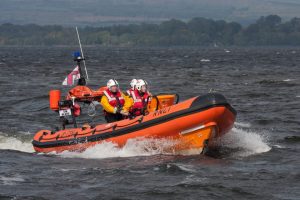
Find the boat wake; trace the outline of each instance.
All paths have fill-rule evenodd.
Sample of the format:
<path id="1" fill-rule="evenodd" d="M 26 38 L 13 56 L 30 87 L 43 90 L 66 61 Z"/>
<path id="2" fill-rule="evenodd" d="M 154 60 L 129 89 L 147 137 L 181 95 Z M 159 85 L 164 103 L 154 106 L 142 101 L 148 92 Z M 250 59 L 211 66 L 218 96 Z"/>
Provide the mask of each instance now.
<path id="1" fill-rule="evenodd" d="M 243 157 L 247 157 L 252 155 L 259 154 L 267 152 L 271 150 L 271 148 L 268 143 L 268 135 L 264 133 L 262 133 L 256 132 L 251 130 L 251 125 L 248 123 L 241 123 L 237 122 L 236 124 L 235 122 L 235 127 L 227 134 L 220 139 L 216 144 L 216 149 L 221 156 L 222 157 L 232 157 L 236 158 Z"/>
<path id="2" fill-rule="evenodd" d="M 12 137 L 0 132 L 0 150 L 14 150 L 29 153 L 33 153 L 34 151 L 33 147 L 30 140 L 29 141 L 27 140 L 22 141 L 20 138 Z"/>
<path id="3" fill-rule="evenodd" d="M 82 152 L 73 152 L 65 151 L 57 155 L 64 157 L 90 158 L 95 159 L 103 158 L 120 157 L 125 157 L 146 156 L 157 155 L 161 154 L 168 155 L 173 155 L 178 154 L 173 151 L 172 145 L 173 146 L 177 144 L 173 141 L 165 139 L 129 139 L 123 148 L 119 148 L 116 144 L 109 142 L 105 142 L 98 144 L 93 147 L 89 148 Z"/>
<path id="4" fill-rule="evenodd" d="M 97 159 L 116 157 L 123 157 L 146 156 L 157 155 L 161 154 L 166 155 L 195 155 L 199 154 L 202 150 L 193 150 L 182 152 L 178 152 L 172 151 L 172 147 L 174 144 L 174 142 L 166 139 L 148 139 L 140 140 L 136 139 L 132 139 L 127 142 L 125 146 L 121 148 L 114 144 L 109 142 L 105 142 L 88 149 L 83 152 L 70 152 L 66 151 L 57 155 L 64 157 L 69 157 Z M 271 150 L 271 148 L 268 144 L 268 138 L 265 134 L 245 130 L 243 130 L 252 126 L 248 123 L 236 123 L 235 127 L 227 134 L 219 140 L 217 145 L 219 149 L 224 149 L 229 155 L 229 157 L 245 157 L 253 155 L 267 152 Z"/>
<path id="5" fill-rule="evenodd" d="M 117 157 L 123 157 L 146 156 L 157 155 L 161 154 L 166 155 L 194 155 L 199 154 L 202 150 L 193 150 L 182 152 L 174 152 L 172 146 L 175 145 L 174 141 L 163 139 L 130 139 L 125 145 L 124 147 L 120 148 L 115 144 L 110 142 L 104 142 L 88 149 L 82 152 L 71 152 L 67 151 L 57 154 L 52 152 L 52 155 L 56 155 L 68 158 L 78 158 L 97 159 Z M 231 157 L 246 157 L 252 155 L 268 152 L 271 148 L 268 144 L 266 135 L 260 133 L 248 131 L 250 124 L 237 122 L 232 130 L 217 142 L 217 148 L 229 155 Z M 24 141 L 19 138 L 13 137 L 0 133 L 0 149 L 13 150 L 30 153 L 35 152 L 30 141 L 26 140 Z"/>

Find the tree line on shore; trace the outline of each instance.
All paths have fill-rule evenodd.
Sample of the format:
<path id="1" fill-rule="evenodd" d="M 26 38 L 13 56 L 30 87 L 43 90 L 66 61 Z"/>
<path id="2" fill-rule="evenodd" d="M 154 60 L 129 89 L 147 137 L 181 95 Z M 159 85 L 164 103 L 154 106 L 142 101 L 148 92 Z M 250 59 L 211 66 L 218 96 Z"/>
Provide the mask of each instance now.
<path id="1" fill-rule="evenodd" d="M 145 24 L 116 25 L 107 27 L 81 27 L 79 30 L 83 44 L 88 45 L 119 46 L 258 46 L 281 45 L 288 45 L 295 46 L 300 45 L 300 18 L 293 18 L 285 23 L 278 15 L 261 16 L 256 22 L 244 27 L 236 22 L 227 22 L 223 20 L 215 20 L 203 18 L 194 18 L 186 22 L 179 20 L 173 19 L 157 24 Z M 16 25 L 7 23 L 0 25 L 0 45 L 76 45 L 77 41 L 76 30 L 72 27 L 65 27 L 57 25 L 48 25 L 42 26 L 33 24 L 21 25 Z"/>

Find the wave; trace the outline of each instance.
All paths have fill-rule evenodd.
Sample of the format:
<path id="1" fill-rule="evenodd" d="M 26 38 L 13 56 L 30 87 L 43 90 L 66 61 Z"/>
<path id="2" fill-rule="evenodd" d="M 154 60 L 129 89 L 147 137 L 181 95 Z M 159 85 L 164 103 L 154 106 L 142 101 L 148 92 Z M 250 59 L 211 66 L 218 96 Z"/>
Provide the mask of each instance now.
<path id="1" fill-rule="evenodd" d="M 31 141 L 22 141 L 21 139 L 14 137 L 8 136 L 2 133 L 0 133 L 0 149 L 5 150 L 14 150 L 23 152 L 32 153 L 34 152 L 33 145 L 32 147 Z"/>
<path id="2" fill-rule="evenodd" d="M 16 185 L 20 182 L 24 182 L 25 181 L 21 176 L 17 176 L 11 177 L 12 176 L 8 177 L 4 176 L 0 176 L 0 183 L 4 185 Z"/>
<path id="3" fill-rule="evenodd" d="M 221 148 L 224 147 L 232 150 L 231 152 L 231 156 L 238 157 L 246 157 L 252 155 L 263 153 L 267 152 L 271 150 L 271 148 L 268 143 L 268 137 L 262 133 L 260 133 L 248 130 L 243 130 L 245 129 L 241 128 L 234 127 L 229 133 L 222 137 L 221 142 Z"/>
<path id="4" fill-rule="evenodd" d="M 294 135 L 292 136 L 286 136 L 284 139 L 284 141 L 292 143 L 296 143 L 300 142 L 300 136 L 296 136 Z"/>
<path id="5" fill-rule="evenodd" d="M 251 126 L 251 124 L 250 123 L 240 122 L 235 122 L 235 126 L 237 127 L 250 128 Z"/>
<path id="6" fill-rule="evenodd" d="M 286 79 L 282 80 L 274 79 L 262 79 L 264 80 L 260 80 L 255 83 L 257 83 L 261 85 L 270 86 L 284 87 L 288 87 L 288 86 L 292 87 L 293 86 L 297 86 L 297 82 L 294 82 L 294 79 Z"/>
<path id="7" fill-rule="evenodd" d="M 204 62 L 210 62 L 212 60 L 208 59 L 202 59 L 199 61 Z"/>
<path id="8" fill-rule="evenodd" d="M 175 142 L 170 140 L 164 139 L 129 139 L 125 145 L 121 148 L 115 144 L 111 142 L 105 142 L 98 144 L 93 147 L 89 148 L 82 152 L 73 152 L 65 151 L 57 155 L 64 157 L 89 158 L 97 159 L 101 158 L 122 157 L 147 156 L 156 155 L 162 154 L 167 155 L 172 155 L 177 154 L 172 150 L 172 146 L 175 145 Z"/>

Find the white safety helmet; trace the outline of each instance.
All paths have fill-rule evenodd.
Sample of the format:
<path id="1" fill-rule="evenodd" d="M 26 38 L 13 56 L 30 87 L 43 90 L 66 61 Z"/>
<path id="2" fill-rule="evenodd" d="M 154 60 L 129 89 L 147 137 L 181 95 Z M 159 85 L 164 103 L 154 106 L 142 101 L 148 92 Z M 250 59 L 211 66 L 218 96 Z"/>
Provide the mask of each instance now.
<path id="1" fill-rule="evenodd" d="M 140 79 L 137 81 L 136 88 L 139 92 L 142 88 L 142 86 L 146 86 L 146 89 L 148 87 L 148 83 L 144 80 L 142 79 Z"/>
<path id="2" fill-rule="evenodd" d="M 110 79 L 107 83 L 107 86 L 109 89 L 114 86 L 120 87 L 119 86 L 118 82 L 114 79 Z"/>
<path id="3" fill-rule="evenodd" d="M 136 85 L 138 81 L 137 79 L 132 79 L 130 83 L 131 88 L 134 89 L 135 89 Z"/>

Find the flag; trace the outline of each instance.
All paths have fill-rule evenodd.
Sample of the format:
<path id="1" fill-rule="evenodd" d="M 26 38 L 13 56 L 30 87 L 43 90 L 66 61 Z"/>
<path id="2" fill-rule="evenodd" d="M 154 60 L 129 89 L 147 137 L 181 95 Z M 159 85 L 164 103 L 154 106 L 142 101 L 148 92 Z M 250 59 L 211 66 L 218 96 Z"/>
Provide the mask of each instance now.
<path id="1" fill-rule="evenodd" d="M 62 84 L 62 85 L 66 85 L 71 86 L 75 84 L 78 79 L 80 79 L 80 75 L 79 68 L 80 67 L 76 66 L 73 71 L 69 74 L 68 75 L 64 80 Z"/>

